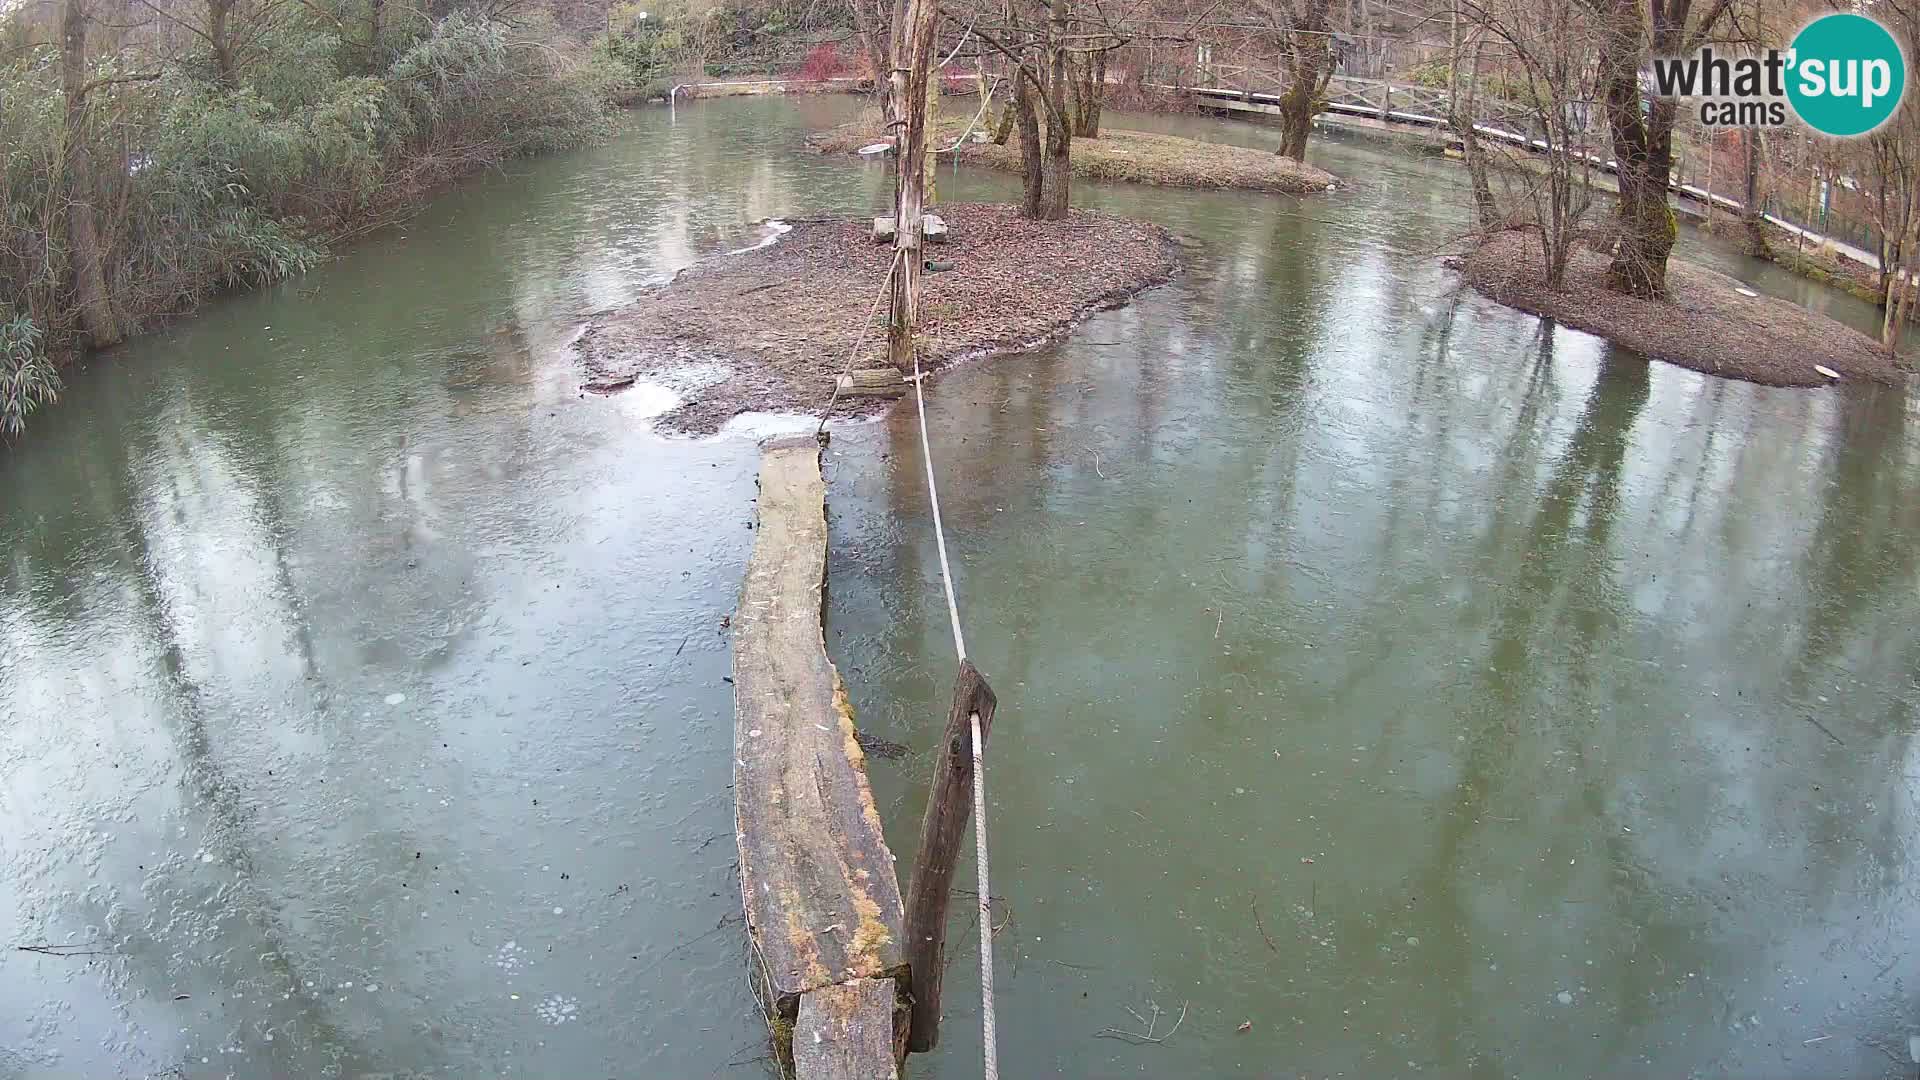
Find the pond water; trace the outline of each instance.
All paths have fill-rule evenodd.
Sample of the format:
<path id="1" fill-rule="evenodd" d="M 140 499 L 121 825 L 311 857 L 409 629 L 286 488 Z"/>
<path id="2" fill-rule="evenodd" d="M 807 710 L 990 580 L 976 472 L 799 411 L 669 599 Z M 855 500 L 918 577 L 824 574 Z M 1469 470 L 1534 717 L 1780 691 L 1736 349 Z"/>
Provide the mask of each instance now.
<path id="1" fill-rule="evenodd" d="M 1009 1075 L 1894 1076 L 1919 1025 L 1913 971 L 1920 431 L 1900 393 L 1771 391 L 1648 363 L 1462 292 L 1431 257 L 1464 225 L 1452 167 L 1368 142 L 1326 140 L 1316 153 L 1353 188 L 1313 201 L 1082 185 L 1077 202 L 1156 219 L 1201 241 L 1187 274 L 1043 351 L 957 370 L 935 385 L 928 412 L 970 650 L 1000 692 L 990 774 L 1002 1065 Z M 395 231 L 282 288 L 228 300 L 71 375 L 69 392 L 0 463 L 8 573 L 0 579 L 0 889 L 8 944 L 76 947 L 0 956 L 0 1076 L 761 1076 L 764 1035 L 746 990 L 732 861 L 726 630 L 749 542 L 756 449 L 746 433 L 695 442 L 649 432 L 666 393 L 580 398 L 565 347 L 583 312 L 609 306 L 698 257 L 754 243 L 767 216 L 868 210 L 886 190 L 881 169 L 794 152 L 799 135 L 852 107 L 831 98 L 723 101 L 633 113 L 614 142 L 476 181 Z M 840 428 L 830 454 L 830 644 L 867 726 L 920 752 L 872 767 L 896 852 L 911 852 L 952 665 L 914 425 L 904 412 Z M 941 1047 L 914 1075 L 977 1076 L 977 976 L 962 904 Z M 1873 312 L 1689 235 L 1682 251 L 1864 327 Z M 1016 178 L 942 171 L 942 198 L 1008 198 Z M 1159 1008 L 1163 1044 L 1097 1038 Z M 1180 117 L 1181 131 L 1262 144 L 1261 129 Z"/>

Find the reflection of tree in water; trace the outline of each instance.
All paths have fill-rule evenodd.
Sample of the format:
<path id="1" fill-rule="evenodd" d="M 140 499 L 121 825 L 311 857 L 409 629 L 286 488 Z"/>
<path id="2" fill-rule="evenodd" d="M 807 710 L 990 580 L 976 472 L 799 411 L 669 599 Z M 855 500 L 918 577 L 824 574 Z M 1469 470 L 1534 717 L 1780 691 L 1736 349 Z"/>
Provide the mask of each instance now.
<path id="1" fill-rule="evenodd" d="M 1832 662 L 1855 646 L 1871 651 L 1887 644 L 1874 638 L 1890 631 L 1911 637 L 1911 628 L 1898 618 L 1893 626 L 1875 625 L 1889 598 L 1911 596 L 1920 562 L 1920 505 L 1912 466 L 1905 460 L 1909 419 L 1904 391 L 1876 391 L 1861 388 L 1838 396 L 1839 424 L 1828 441 L 1819 522 L 1801 562 L 1801 578 L 1807 582 L 1804 642 L 1790 663 L 1786 688 L 1797 696 L 1833 677 Z"/>
<path id="2" fill-rule="evenodd" d="M 1622 592 L 1604 573 L 1621 503 L 1621 474 L 1634 423 L 1650 399 L 1647 361 L 1616 352 L 1609 355 L 1542 490 L 1527 499 L 1545 441 L 1544 417 L 1551 395 L 1555 327 L 1543 320 L 1512 430 L 1505 439 L 1488 542 L 1513 569 L 1499 605 L 1482 681 L 1500 706 L 1486 711 L 1502 721 L 1468 724 L 1453 795 L 1446 800 L 1431 858 L 1416 875 L 1421 906 L 1439 926 L 1458 928 L 1432 943 L 1438 971 L 1456 972 L 1466 980 L 1493 979 L 1473 943 L 1485 940 L 1486 881 L 1472 868 L 1486 851 L 1547 849 L 1566 821 L 1603 818 L 1622 754 L 1584 754 L 1583 739 L 1567 731 L 1563 747 L 1580 765 L 1556 798 L 1537 788 L 1534 770 L 1517 762 L 1548 754 L 1517 745 L 1539 733 L 1515 723 L 1528 702 L 1560 699 L 1552 672 L 1570 663 L 1578 683 L 1602 636 L 1621 621 Z M 1450 1013 L 1434 1020 L 1461 1056 L 1453 1065 L 1467 1075 L 1493 1077 L 1509 1074 L 1495 1031 L 1485 1031 L 1476 993 L 1434 995 Z M 1618 987 L 1605 992 L 1617 1005 L 1620 1030 L 1651 1031 L 1662 1022 L 1650 965 L 1613 964 Z M 1630 911 L 1579 910 L 1582 920 L 1629 920 L 1647 935 L 1664 936 L 1670 923 L 1652 897 L 1618 888 L 1581 902 L 1634 908 Z M 1578 881 L 1593 881 L 1592 871 L 1548 862 L 1525 887 L 1553 895 L 1572 895 Z M 1533 805 L 1519 821 L 1500 818 L 1503 807 Z M 1626 857 L 1609 838 L 1610 864 Z M 1556 707 L 1569 714 L 1575 702 L 1559 700 Z M 1514 518 L 1525 515 L 1526 523 L 1516 536 Z M 1554 599 L 1564 589 L 1565 607 Z"/>
<path id="3" fill-rule="evenodd" d="M 1235 256 L 1247 265 L 1238 282 L 1222 282 L 1222 292 L 1215 300 L 1233 333 L 1225 350 L 1226 370 L 1238 380 L 1272 387 L 1276 406 L 1282 394 L 1299 394 L 1305 388 L 1312 360 L 1324 343 L 1333 297 L 1327 281 L 1324 244 L 1327 226 L 1308 216 L 1277 215 L 1264 239 L 1252 231 L 1242 234 L 1243 244 Z"/>
<path id="4" fill-rule="evenodd" d="M 165 698 L 160 714 L 174 721 L 186 813 L 206 821 L 202 847 L 233 879 L 214 883 L 201 861 L 188 857 L 167 860 L 140 881 L 146 896 L 168 906 L 145 920 L 170 937 L 125 932 L 115 943 L 128 977 L 145 986 L 141 998 L 165 1003 L 192 988 L 196 1004 L 175 1006 L 178 1011 L 200 1013 L 241 987 L 252 992 L 244 1019 L 216 1012 L 215 1026 L 192 1031 L 197 1050 L 238 1041 L 258 1066 L 289 1075 L 330 1075 L 344 1067 L 352 1075 L 373 1063 L 335 1023 L 324 1005 L 308 989 L 288 940 L 287 917 L 276 900 L 264 890 L 251 839 L 260 829 L 246 791 L 227 772 L 210 721 L 218 712 L 190 669 L 190 656 L 160 584 L 158 554 L 125 440 L 112 440 L 121 460 L 107 475 L 114 506 L 108 528 L 120 534 L 135 618 L 159 658 Z M 89 903 L 105 905 L 82 920 L 109 927 L 124 921 L 126 902 L 86 893 Z M 186 504 L 172 474 L 173 491 L 151 493 L 178 516 Z M 197 944 L 213 951 L 202 959 L 183 959 L 183 951 Z M 258 968 L 232 967 L 229 957 L 252 958 Z M 287 1036 L 267 1041 L 258 1037 L 270 1028 Z M 190 519 L 179 519 L 183 532 L 192 532 Z M 205 982 L 189 981 L 198 972 Z"/>
<path id="5" fill-rule="evenodd" d="M 1620 623 L 1625 593 L 1606 574 L 1610 553 L 1609 545 L 1620 505 L 1620 475 L 1634 422 L 1646 404 L 1650 393 L 1647 360 L 1611 349 L 1574 431 L 1537 503 L 1522 543 L 1505 547 L 1518 565 L 1513 584 L 1504 590 L 1488 667 L 1501 695 L 1511 701 L 1560 657 L 1574 664 L 1576 680 L 1585 685 L 1595 644 L 1606 630 Z M 1554 597 L 1564 582 L 1568 609 L 1554 618 Z"/>
<path id="6" fill-rule="evenodd" d="M 521 322 L 509 320 L 496 326 L 481 340 L 453 346 L 443 350 L 444 374 L 442 380 L 453 416 L 466 416 L 478 412 L 524 410 L 527 406 L 527 395 L 535 383 L 537 372 L 533 349 Z"/>

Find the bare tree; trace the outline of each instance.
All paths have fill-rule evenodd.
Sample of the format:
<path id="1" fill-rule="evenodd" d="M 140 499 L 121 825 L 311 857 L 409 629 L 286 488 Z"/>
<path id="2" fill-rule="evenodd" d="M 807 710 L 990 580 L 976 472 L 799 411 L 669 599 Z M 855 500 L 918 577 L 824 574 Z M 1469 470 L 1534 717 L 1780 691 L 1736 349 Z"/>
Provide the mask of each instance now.
<path id="1" fill-rule="evenodd" d="M 855 33 L 874 78 L 875 93 L 879 96 L 882 116 L 890 135 L 897 116 L 893 110 L 891 90 L 891 71 L 893 66 L 892 7 L 884 0 L 848 0 Z"/>
<path id="2" fill-rule="evenodd" d="M 1109 46 L 1090 50 L 1069 63 L 1072 119 L 1072 135 L 1077 138 L 1097 138 L 1100 132 L 1107 75 Z"/>
<path id="3" fill-rule="evenodd" d="M 1314 117 L 1320 110 L 1336 65 L 1330 14 L 1331 0 L 1257 0 L 1257 16 L 1280 54 L 1286 88 L 1281 96 L 1281 143 L 1276 153 L 1303 162 Z"/>
<path id="4" fill-rule="evenodd" d="M 1074 46 L 1069 0 L 1046 0 L 1037 10 L 1029 6 L 1033 0 L 1007 0 L 998 23 L 990 23 L 976 12 L 968 19 L 949 13 L 949 17 L 965 23 L 975 35 L 1012 67 L 1014 127 L 1022 142 L 1024 214 L 1035 219 L 1054 220 L 1065 218 L 1070 208 L 1071 171 L 1070 160 L 1073 118 L 1069 111 L 1067 92 L 1069 53 Z"/>
<path id="5" fill-rule="evenodd" d="M 248 66 L 265 56 L 265 50 L 259 47 L 262 38 L 277 25 L 277 15 L 288 0 L 203 0 L 197 12 L 181 13 L 163 0 L 137 0 L 138 4 L 162 23 L 185 33 L 206 47 L 206 59 L 214 84 L 229 90 L 238 85 L 240 76 Z M 377 42 L 381 0 L 370 0 L 371 38 Z"/>
<path id="6" fill-rule="evenodd" d="M 1475 75 L 1468 83 L 1466 108 L 1470 117 L 1481 55 L 1492 45 L 1500 59 L 1519 75 L 1517 89 L 1532 126 L 1542 134 L 1543 151 L 1531 161 L 1516 161 L 1506 174 L 1521 182 L 1520 196 L 1527 208 L 1526 220 L 1539 229 L 1545 281 L 1553 289 L 1562 285 L 1581 221 L 1592 202 L 1589 162 L 1581 145 L 1586 121 L 1584 106 L 1593 91 L 1593 69 L 1586 61 L 1595 47 L 1591 12 L 1577 0 L 1456 0 L 1473 21 L 1475 30 L 1490 40 L 1473 44 Z M 1500 223 L 1490 190 L 1481 192 L 1484 170 L 1476 183 L 1475 197 L 1483 228 Z M 1517 150 L 1516 157 L 1527 157 L 1527 150 Z M 1469 137 L 1469 151 L 1477 140 Z"/>
<path id="7" fill-rule="evenodd" d="M 97 215 L 98 179 L 87 130 L 89 119 L 88 97 L 100 85 L 89 81 L 87 45 L 91 19 L 86 0 L 63 0 L 60 52 L 65 128 L 65 166 L 68 196 L 66 214 L 74 299 L 87 345 L 97 349 L 120 343 L 125 331 L 114 308 L 107 281 L 105 244 L 101 238 Z"/>
<path id="8" fill-rule="evenodd" d="M 1482 230 L 1489 231 L 1497 227 L 1500 217 L 1491 187 L 1485 146 L 1478 136 L 1477 95 L 1484 49 L 1484 31 L 1476 27 L 1467 27 L 1463 36 L 1461 0 L 1450 0 L 1449 21 L 1448 94 L 1449 124 L 1461 144 L 1475 206 L 1477 220 Z M 1461 60 L 1469 56 L 1471 60 L 1466 80 L 1461 80 Z"/>
<path id="9" fill-rule="evenodd" d="M 1599 20 L 1598 74 L 1616 163 L 1619 193 L 1614 252 L 1608 271 L 1608 284 L 1615 289 L 1642 298 L 1665 298 L 1667 263 L 1678 234 L 1668 198 L 1672 169 L 1676 104 L 1672 99 L 1656 97 L 1645 107 L 1639 76 L 1649 54 L 1682 55 L 1695 51 L 1729 12 L 1733 0 L 1714 0 L 1698 17 L 1692 13 L 1692 0 L 1588 0 Z"/>

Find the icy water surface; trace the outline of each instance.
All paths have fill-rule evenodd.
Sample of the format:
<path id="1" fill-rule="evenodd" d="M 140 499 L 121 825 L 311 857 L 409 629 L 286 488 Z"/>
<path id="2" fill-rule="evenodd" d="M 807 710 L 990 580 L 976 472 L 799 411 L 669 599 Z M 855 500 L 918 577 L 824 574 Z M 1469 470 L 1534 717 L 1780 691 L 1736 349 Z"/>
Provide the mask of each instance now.
<path id="1" fill-rule="evenodd" d="M 928 414 L 970 652 L 1000 692 L 990 771 L 1002 1069 L 1054 1076 L 1899 1077 L 1920 1018 L 1915 986 L 1916 664 L 1920 662 L 1920 423 L 1897 391 L 1788 392 L 1720 381 L 1625 354 L 1466 294 L 1427 256 L 1460 228 L 1458 179 L 1446 166 L 1349 143 L 1321 148 L 1321 164 L 1356 181 L 1354 190 L 1304 203 L 1219 194 L 1100 193 L 1106 205 L 1155 216 L 1204 242 L 1189 274 L 1033 359 L 977 366 L 940 383 Z M 831 644 L 869 726 L 923 753 L 873 766 L 895 850 L 911 852 L 954 666 L 914 428 L 905 416 L 835 444 Z M 977 956 L 963 909 L 941 1052 L 919 1075 L 978 1076 Z M 1686 249 L 1753 283 L 1873 327 L 1871 311 L 1689 237 Z M 1145 1032 L 1157 1006 L 1164 1043 L 1136 1046 L 1102 1029 Z M 1178 121 L 1245 141 L 1263 132 Z"/>
<path id="2" fill-rule="evenodd" d="M 1459 182 L 1446 165 L 1355 142 L 1317 150 L 1353 189 L 1316 201 L 1084 186 L 1083 203 L 1156 218 L 1202 242 L 1188 274 L 1051 350 L 953 373 L 929 402 L 971 649 L 1001 692 L 992 777 L 1003 1070 L 1007 1076 L 1897 1076 L 1914 1016 L 1915 559 L 1920 557 L 1916 425 L 1897 394 L 1773 392 L 1647 364 L 1466 295 L 1427 257 L 1458 229 Z M 753 440 L 666 440 L 647 430 L 675 387 L 582 399 L 564 349 L 580 318 L 702 256 L 758 243 L 764 217 L 869 210 L 886 187 L 879 169 L 793 152 L 800 133 L 845 113 L 844 100 L 733 100 L 634 113 L 619 141 L 478 180 L 395 232 L 282 289 L 233 299 L 92 364 L 0 465 L 0 905 L 7 944 L 64 947 L 0 955 L 0 1077 L 763 1076 L 764 1036 L 746 989 L 732 865 L 727 615 L 752 536 Z M 904 415 L 841 429 L 831 453 L 831 645 L 869 727 L 925 752 L 953 673 L 914 429 Z M 974 956 L 957 947 L 942 1051 L 914 1075 L 977 1076 Z M 873 763 L 897 851 L 912 850 L 927 759 Z M 1188 1019 L 1158 1046 L 1093 1037 L 1157 1006 Z M 1008 197 L 1013 177 L 941 172 L 943 198 Z M 1758 288 L 1812 297 L 1800 282 L 1710 251 Z M 1260 129 L 1182 118 L 1185 131 L 1261 144 Z"/>

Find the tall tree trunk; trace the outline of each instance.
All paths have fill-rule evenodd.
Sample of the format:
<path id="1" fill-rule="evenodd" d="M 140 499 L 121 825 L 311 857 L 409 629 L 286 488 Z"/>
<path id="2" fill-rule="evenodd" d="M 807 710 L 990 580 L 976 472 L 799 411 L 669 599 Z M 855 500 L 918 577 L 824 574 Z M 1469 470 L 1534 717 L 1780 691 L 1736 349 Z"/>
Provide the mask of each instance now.
<path id="1" fill-rule="evenodd" d="M 68 191 L 67 224 L 74 298 L 86 344 L 95 349 L 117 345 L 125 336 L 114 310 L 106 276 L 107 257 L 99 229 L 96 210 L 97 180 L 87 127 L 87 74 L 86 43 L 90 19 L 84 0 L 65 0 L 62 12 L 61 63 L 64 110 L 65 167 Z"/>
<path id="2" fill-rule="evenodd" d="M 1911 291 L 1911 284 L 1905 277 L 1904 272 L 1891 275 L 1889 279 L 1891 283 L 1883 313 L 1882 345 L 1889 358 L 1897 353 L 1904 325 L 1908 315 L 1908 298 Z"/>
<path id="3" fill-rule="evenodd" d="M 923 192 L 928 134 L 926 108 L 917 106 L 926 99 L 931 64 L 936 0 L 909 0 L 904 27 L 896 27 L 896 40 L 905 44 L 896 50 L 892 89 L 894 98 L 904 106 L 898 157 L 895 233 L 896 271 L 893 275 L 888 339 L 890 361 L 905 374 L 914 368 L 917 309 L 923 265 Z"/>
<path id="4" fill-rule="evenodd" d="M 1050 14 L 1047 39 L 1048 64 L 1046 140 L 1040 218 L 1047 220 L 1061 220 L 1067 217 L 1070 207 L 1070 154 L 1072 126 L 1066 102 L 1068 21 L 1066 0 L 1050 0 Z"/>
<path id="5" fill-rule="evenodd" d="M 1655 98 L 1650 111 L 1643 110 L 1638 75 L 1645 50 L 1639 3 L 1635 0 L 1612 0 L 1604 18 L 1604 37 L 1599 60 L 1600 78 L 1618 172 L 1617 241 L 1606 279 L 1611 288 L 1644 299 L 1665 298 L 1668 261 L 1678 229 L 1668 203 L 1674 105 L 1671 99 Z"/>
<path id="6" fill-rule="evenodd" d="M 368 40 L 367 49 L 369 70 L 377 70 L 382 66 L 380 44 L 383 28 L 385 0 L 369 0 Z"/>
<path id="7" fill-rule="evenodd" d="M 1881 141 L 1881 132 L 1872 137 L 1875 151 L 1873 171 L 1876 177 L 1875 204 L 1876 247 L 1879 258 L 1878 292 L 1890 301 L 1889 283 L 1892 275 L 1892 268 L 1898 260 L 1898 237 L 1905 232 L 1904 220 L 1897 225 L 1893 220 L 1894 205 L 1889 190 L 1889 155 L 1886 145 Z"/>
<path id="8" fill-rule="evenodd" d="M 1743 233 L 1743 248 L 1747 254 L 1762 258 L 1770 257 L 1763 215 L 1763 193 L 1760 182 L 1761 134 L 1759 128 L 1749 128 L 1742 132 L 1744 156 L 1743 166 L 1744 180 L 1741 221 Z"/>
<path id="9" fill-rule="evenodd" d="M 1089 104 L 1088 115 L 1085 121 L 1085 136 L 1090 137 L 1099 137 L 1103 120 L 1104 99 L 1108 84 L 1108 70 L 1109 52 L 1103 51 L 1096 54 L 1094 60 L 1094 87 L 1095 91 Z"/>
<path id="10" fill-rule="evenodd" d="M 1717 142 L 1714 131 L 1710 130 L 1706 133 L 1706 146 L 1704 152 L 1706 163 L 1705 182 L 1704 186 L 1707 193 L 1704 228 L 1709 233 L 1714 232 L 1714 221 L 1715 201 L 1713 197 L 1713 178 L 1715 162 L 1717 157 Z"/>
<path id="11" fill-rule="evenodd" d="M 1102 117 L 1107 65 L 1107 52 L 1087 53 L 1080 62 L 1072 64 L 1070 68 L 1074 76 L 1072 109 L 1074 137 L 1095 138 L 1099 136 Z"/>
<path id="12" fill-rule="evenodd" d="M 1009 142 L 1016 128 L 1017 111 L 1013 103 L 1009 101 L 999 107 L 999 112 L 989 120 L 990 139 L 993 144 L 1003 146 Z"/>
<path id="13" fill-rule="evenodd" d="M 1281 142 L 1277 154 L 1298 161 L 1304 161 L 1314 111 L 1312 105 L 1312 92 L 1309 85 L 1296 76 L 1281 100 Z"/>
<path id="14" fill-rule="evenodd" d="M 224 88 L 231 89 L 236 85 L 235 60 L 230 21 L 231 12 L 236 0 L 208 0 L 208 39 L 212 48 L 216 83 Z"/>
<path id="15" fill-rule="evenodd" d="M 1043 215 L 1043 184 L 1042 151 L 1037 113 L 1034 99 L 1035 89 L 1025 70 L 1016 69 L 1013 103 L 1014 125 L 1019 134 L 1022 166 L 1023 196 L 1022 215 L 1031 219 L 1040 219 Z"/>
<path id="16" fill-rule="evenodd" d="M 1307 0 L 1297 22 L 1286 35 L 1290 78 L 1288 87 L 1280 101 L 1282 138 L 1278 155 L 1304 162 L 1317 102 L 1331 77 L 1333 66 L 1328 34 L 1329 0 Z"/>
<path id="17" fill-rule="evenodd" d="M 1461 141 L 1463 157 L 1467 168 L 1478 222 L 1482 230 L 1490 232 L 1498 227 L 1500 217 L 1490 183 L 1486 154 L 1477 134 L 1477 94 L 1483 45 L 1476 40 L 1473 46 L 1473 60 L 1463 101 L 1458 66 L 1463 47 L 1460 32 L 1460 0 L 1453 0 L 1451 7 L 1449 77 L 1449 118 L 1454 131 Z"/>
<path id="18" fill-rule="evenodd" d="M 1911 316 L 1910 296 L 1915 286 L 1912 252 L 1920 245 L 1920 215 L 1909 210 L 1900 248 L 1906 253 L 1887 274 L 1886 301 L 1883 323 L 1882 339 L 1885 350 L 1890 357 L 1896 354 L 1905 324 Z M 1920 180 L 1916 180 L 1908 195 L 1909 207 L 1920 201 Z"/>
<path id="19" fill-rule="evenodd" d="M 851 5 L 856 34 L 860 40 L 874 80 L 874 91 L 879 100 L 884 125 L 883 130 L 888 137 L 892 136 L 892 123 L 896 119 L 891 102 L 891 71 L 890 38 L 886 30 L 878 24 L 877 12 L 869 9 L 866 0 L 854 0 Z"/>

